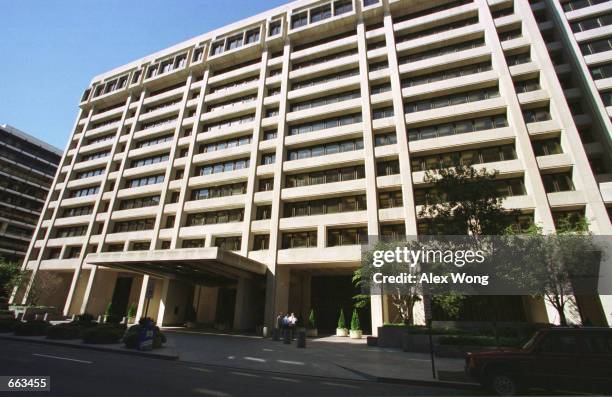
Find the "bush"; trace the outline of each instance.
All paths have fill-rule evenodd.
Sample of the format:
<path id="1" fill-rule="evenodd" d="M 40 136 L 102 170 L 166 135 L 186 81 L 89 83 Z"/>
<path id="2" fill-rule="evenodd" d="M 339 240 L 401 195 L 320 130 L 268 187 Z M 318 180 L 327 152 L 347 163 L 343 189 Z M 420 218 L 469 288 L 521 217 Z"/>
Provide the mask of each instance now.
<path id="1" fill-rule="evenodd" d="M 359 331 L 361 330 L 359 318 L 356 307 L 354 310 L 352 314 L 351 323 L 351 330 L 354 331 Z"/>
<path id="2" fill-rule="evenodd" d="M 343 309 L 340 309 L 340 315 L 338 320 L 337 327 L 339 329 L 345 329 L 346 327 L 345 317 L 344 314 Z"/>
<path id="3" fill-rule="evenodd" d="M 27 322 L 17 322 L 14 328 L 14 334 L 20 336 L 41 336 L 46 334 L 46 330 L 51 325 L 47 322 L 42 320 L 31 320 Z"/>
<path id="4" fill-rule="evenodd" d="M 50 339 L 62 340 L 73 339 L 79 339 L 81 330 L 77 325 L 70 323 L 65 324 L 60 324 L 52 326 L 47 329 L 47 338 Z"/>
<path id="5" fill-rule="evenodd" d="M 78 315 L 74 321 L 70 324 L 83 328 L 90 327 L 99 325 L 94 321 L 94 316 L 88 313 L 83 313 L 79 315 Z"/>
<path id="6" fill-rule="evenodd" d="M 129 348 L 138 348 L 139 336 L 141 332 L 145 326 L 145 321 L 152 321 L 148 319 L 141 319 L 138 324 L 131 327 L 127 329 L 123 338 L 124 345 Z M 166 336 L 160 331 L 159 327 L 154 326 L 154 331 L 153 348 L 160 348 L 167 340 Z"/>
<path id="7" fill-rule="evenodd" d="M 314 311 L 312 308 L 311 310 L 308 317 L 308 327 L 311 329 L 316 329 L 316 321 Z"/>
<path id="8" fill-rule="evenodd" d="M 13 319 L 3 319 L 1 320 L 0 321 L 0 333 L 6 333 L 13 332 L 16 324 L 17 324 L 17 320 Z"/>
<path id="9" fill-rule="evenodd" d="M 82 330 L 81 335 L 83 342 L 93 344 L 108 344 L 117 343 L 122 337 L 124 332 L 124 328 L 113 325 L 102 325 L 95 327 L 90 327 Z"/>
<path id="10" fill-rule="evenodd" d="M 490 346 L 492 347 L 497 346 L 497 342 L 494 337 L 486 336 L 441 336 L 438 340 L 439 345 L 448 345 L 475 346 Z M 519 341 L 517 338 L 499 337 L 499 345 L 506 347 L 519 347 Z"/>

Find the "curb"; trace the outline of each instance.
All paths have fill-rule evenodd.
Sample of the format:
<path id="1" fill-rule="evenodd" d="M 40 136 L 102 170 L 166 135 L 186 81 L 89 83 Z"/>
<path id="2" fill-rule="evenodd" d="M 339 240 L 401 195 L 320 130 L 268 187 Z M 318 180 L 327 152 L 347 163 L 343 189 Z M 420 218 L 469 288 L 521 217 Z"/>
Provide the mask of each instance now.
<path id="1" fill-rule="evenodd" d="M 419 386 L 444 387 L 465 390 L 475 390 L 482 389 L 480 385 L 476 383 L 460 382 L 450 381 L 432 380 L 410 379 L 373 376 L 363 372 L 337 364 L 334 364 L 339 367 L 363 377 L 368 380 L 382 383 L 399 384 L 403 384 Z"/>
<path id="2" fill-rule="evenodd" d="M 167 360 L 178 360 L 178 354 L 168 355 L 164 355 L 142 351 L 124 349 L 126 350 L 115 349 L 109 348 L 102 345 L 82 344 L 72 344 L 54 340 L 42 339 L 26 339 L 22 337 L 7 335 L 0 335 L 0 339 L 22 342 L 26 342 L 51 345 L 57 346 L 68 347 L 105 352 L 117 353 L 119 354 L 140 356 L 149 358 Z"/>

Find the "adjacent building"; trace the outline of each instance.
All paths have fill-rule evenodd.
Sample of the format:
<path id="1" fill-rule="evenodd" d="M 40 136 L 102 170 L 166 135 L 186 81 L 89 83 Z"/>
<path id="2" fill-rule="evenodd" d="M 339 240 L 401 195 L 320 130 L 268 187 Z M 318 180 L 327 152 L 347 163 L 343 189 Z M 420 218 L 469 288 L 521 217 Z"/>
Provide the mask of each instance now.
<path id="1" fill-rule="evenodd" d="M 54 272 L 61 280 L 61 293 L 48 299 L 67 314 L 85 312 L 100 314 L 109 302 L 122 313 L 135 304 L 138 316 L 153 316 L 159 324 L 179 324 L 186 320 L 245 330 L 263 324 L 272 325 L 277 312 L 295 311 L 302 319 L 314 307 L 320 328 L 334 329 L 339 309 L 350 310 L 355 291 L 349 277 L 360 261 L 360 244 L 369 236 L 427 235 L 427 226 L 419 221 L 419 209 L 429 198 L 423 174 L 453 155 L 499 172 L 500 188 L 509 193 L 504 205 L 521 211 L 517 227 L 535 222 L 550 232 L 561 217 L 586 218 L 593 234 L 612 234 L 607 206 L 612 205 L 612 177 L 609 93 L 612 32 L 609 26 L 612 3 L 589 0 L 487 0 L 423 1 L 403 0 L 299 0 L 202 35 L 93 78 L 81 99 L 79 114 L 23 266 L 35 276 L 41 272 Z M 556 321 L 542 302 L 520 297 L 510 298 L 512 321 Z M 609 296 L 579 297 L 579 313 L 598 324 L 612 323 L 612 303 Z M 388 300 L 373 296 L 371 306 L 361 313 L 375 326 L 397 319 Z M 27 300 L 27 286 L 16 293 L 15 301 Z"/>
<path id="2" fill-rule="evenodd" d="M 46 198 L 56 172 L 61 157 L 62 151 L 23 132 L 11 126 L 4 124 L 0 124 L 0 257 L 8 261 L 21 263 L 25 256 L 30 241 L 31 241 Z"/>

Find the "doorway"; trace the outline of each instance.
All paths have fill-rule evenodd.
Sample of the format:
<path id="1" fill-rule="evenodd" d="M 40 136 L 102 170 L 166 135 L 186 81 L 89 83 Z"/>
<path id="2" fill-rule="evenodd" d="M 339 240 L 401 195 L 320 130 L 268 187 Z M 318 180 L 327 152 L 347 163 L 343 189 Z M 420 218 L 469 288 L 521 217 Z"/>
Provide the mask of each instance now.
<path id="1" fill-rule="evenodd" d="M 112 301 L 112 305 L 114 313 L 119 316 L 123 316 L 127 315 L 127 311 L 129 300 L 131 288 L 132 287 L 133 277 L 118 277 L 116 281 L 115 288 L 113 294 Z"/>

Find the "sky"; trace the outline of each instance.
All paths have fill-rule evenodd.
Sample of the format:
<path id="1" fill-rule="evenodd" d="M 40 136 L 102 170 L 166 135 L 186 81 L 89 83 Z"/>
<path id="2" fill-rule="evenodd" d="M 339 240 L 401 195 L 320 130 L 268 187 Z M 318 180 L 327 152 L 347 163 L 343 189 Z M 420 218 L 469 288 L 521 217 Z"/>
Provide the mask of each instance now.
<path id="1" fill-rule="evenodd" d="M 0 124 L 8 124 L 64 150 L 76 119 L 80 97 L 94 76 L 201 34 L 286 3 L 286 0 L 118 0 L 0 0 Z"/>

